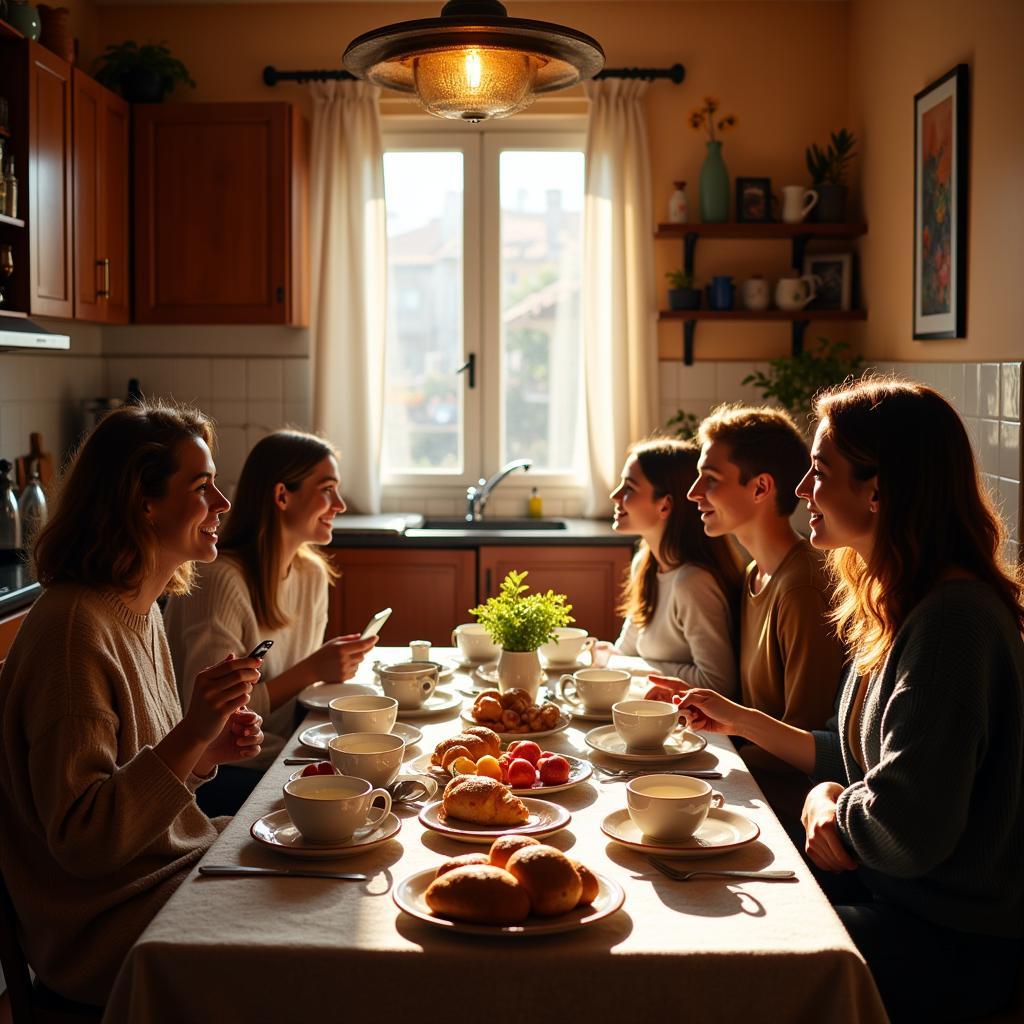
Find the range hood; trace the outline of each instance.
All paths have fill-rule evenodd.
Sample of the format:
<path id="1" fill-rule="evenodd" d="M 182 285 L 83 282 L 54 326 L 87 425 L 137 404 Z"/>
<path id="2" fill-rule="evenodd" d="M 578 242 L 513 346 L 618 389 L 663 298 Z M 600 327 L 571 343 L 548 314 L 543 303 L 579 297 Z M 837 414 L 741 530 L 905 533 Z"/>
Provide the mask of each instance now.
<path id="1" fill-rule="evenodd" d="M 70 346 L 70 336 L 51 332 L 26 317 L 0 317 L 0 350 L 15 348 L 68 350 Z"/>

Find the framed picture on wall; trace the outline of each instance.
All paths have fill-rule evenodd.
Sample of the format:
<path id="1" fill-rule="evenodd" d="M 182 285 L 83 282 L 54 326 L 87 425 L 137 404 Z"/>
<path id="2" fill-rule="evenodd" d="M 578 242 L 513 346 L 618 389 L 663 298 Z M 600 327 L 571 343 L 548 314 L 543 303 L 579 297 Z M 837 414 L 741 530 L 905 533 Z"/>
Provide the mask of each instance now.
<path id="1" fill-rule="evenodd" d="M 772 220 L 772 199 L 770 178 L 737 177 L 735 182 L 736 194 L 736 221 L 743 223 L 764 223 Z"/>
<path id="2" fill-rule="evenodd" d="M 829 254 L 812 253 L 805 256 L 803 271 L 803 275 L 814 275 L 820 279 L 816 284 L 816 297 L 806 308 L 824 310 L 851 310 L 853 257 L 851 253 Z"/>
<path id="3" fill-rule="evenodd" d="M 966 334 L 966 246 L 969 107 L 968 102 L 968 66 L 962 63 L 915 95 L 913 286 L 913 338 L 918 339 L 964 338 Z"/>

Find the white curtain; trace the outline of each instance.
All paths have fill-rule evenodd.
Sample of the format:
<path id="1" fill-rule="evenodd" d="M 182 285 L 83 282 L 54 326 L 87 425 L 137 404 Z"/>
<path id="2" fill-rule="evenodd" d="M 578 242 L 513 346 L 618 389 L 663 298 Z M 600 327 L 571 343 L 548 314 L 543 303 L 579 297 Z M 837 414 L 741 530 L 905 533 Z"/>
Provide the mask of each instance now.
<path id="1" fill-rule="evenodd" d="M 380 470 L 384 376 L 387 265 L 383 157 L 377 87 L 358 81 L 312 82 L 313 110 L 310 190 L 312 411 L 314 427 L 341 451 L 342 493 L 353 511 L 372 513 L 381 511 Z"/>
<path id="2" fill-rule="evenodd" d="M 583 308 L 584 366 L 589 466 L 588 515 L 604 516 L 609 513 L 608 495 L 617 483 L 628 444 L 647 436 L 656 424 L 657 396 L 657 319 L 653 259 L 653 220 L 646 125 L 642 101 L 648 84 L 639 80 L 612 80 L 585 82 L 585 90 L 590 103 L 586 155 L 586 184 L 584 205 Z"/>

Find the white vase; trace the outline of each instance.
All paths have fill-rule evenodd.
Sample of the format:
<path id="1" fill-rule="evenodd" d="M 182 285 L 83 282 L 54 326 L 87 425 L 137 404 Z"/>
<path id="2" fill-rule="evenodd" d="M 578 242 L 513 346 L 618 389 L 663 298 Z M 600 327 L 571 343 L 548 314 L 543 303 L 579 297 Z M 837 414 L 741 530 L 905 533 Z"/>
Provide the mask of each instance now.
<path id="1" fill-rule="evenodd" d="M 543 674 L 537 650 L 526 652 L 513 652 L 502 649 L 499 655 L 497 672 L 499 690 L 503 692 L 517 687 L 528 692 L 535 702 Z"/>

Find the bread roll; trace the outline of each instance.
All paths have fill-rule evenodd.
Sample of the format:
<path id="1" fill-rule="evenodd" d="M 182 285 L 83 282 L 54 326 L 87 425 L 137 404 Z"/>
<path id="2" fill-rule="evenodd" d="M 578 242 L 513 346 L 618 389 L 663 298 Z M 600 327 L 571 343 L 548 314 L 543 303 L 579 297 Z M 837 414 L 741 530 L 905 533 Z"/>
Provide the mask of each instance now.
<path id="1" fill-rule="evenodd" d="M 578 906 L 591 906 L 599 893 L 599 883 L 597 877 L 588 867 L 577 860 L 568 858 L 581 878 L 582 892 Z"/>
<path id="2" fill-rule="evenodd" d="M 474 865 L 488 864 L 489 862 L 487 855 L 480 853 L 470 853 L 452 857 L 441 864 L 437 869 L 435 874 L 435 878 L 441 877 L 444 874 L 459 867 Z"/>
<path id="3" fill-rule="evenodd" d="M 554 916 L 572 910 L 579 904 L 582 893 L 582 885 L 580 877 L 572 863 L 561 851 L 546 845 L 524 847 L 514 852 L 508 860 L 506 869 L 519 883 L 527 893 L 532 913 L 541 916 Z"/>
<path id="4" fill-rule="evenodd" d="M 478 824 L 508 826 L 524 824 L 530 817 L 525 804 L 504 785 L 489 777 L 481 776 L 460 775 L 447 784 L 443 797 L 443 812 L 445 816 Z"/>
<path id="5" fill-rule="evenodd" d="M 521 923 L 530 913 L 530 901 L 525 891 L 508 872 L 488 865 L 466 865 L 448 871 L 431 882 L 425 893 L 425 901 L 433 913 L 451 919 L 491 925 L 509 925 Z"/>
<path id="6" fill-rule="evenodd" d="M 444 767 L 445 756 L 450 749 L 457 746 L 465 748 L 466 753 L 461 756 L 468 756 L 471 760 L 475 761 L 491 752 L 491 743 L 477 735 L 471 735 L 467 733 L 461 733 L 437 744 L 431 758 L 431 764 Z"/>
<path id="7" fill-rule="evenodd" d="M 487 753 L 496 758 L 500 756 L 501 750 L 501 740 L 498 734 L 491 729 L 485 726 L 474 726 L 465 730 L 466 735 L 477 737 L 487 745 Z"/>
<path id="8" fill-rule="evenodd" d="M 489 852 L 489 863 L 496 867 L 505 868 L 509 858 L 515 851 L 524 847 L 540 845 L 539 841 L 530 836 L 516 835 L 508 835 L 495 838 Z"/>

